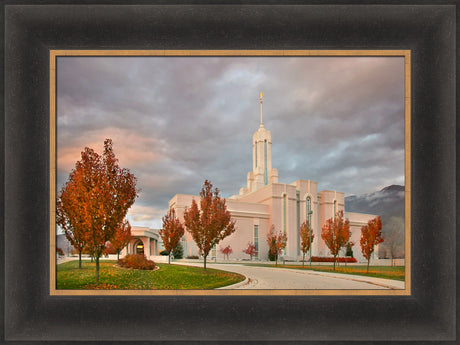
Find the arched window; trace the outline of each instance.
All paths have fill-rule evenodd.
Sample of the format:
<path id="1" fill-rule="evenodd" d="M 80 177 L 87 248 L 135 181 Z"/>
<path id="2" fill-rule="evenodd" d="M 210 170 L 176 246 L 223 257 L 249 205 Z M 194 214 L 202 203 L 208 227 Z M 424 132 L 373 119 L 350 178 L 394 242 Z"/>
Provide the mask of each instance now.
<path id="1" fill-rule="evenodd" d="M 139 240 L 135 243 L 134 248 L 134 253 L 137 254 L 144 254 L 144 245 L 142 240 Z"/>

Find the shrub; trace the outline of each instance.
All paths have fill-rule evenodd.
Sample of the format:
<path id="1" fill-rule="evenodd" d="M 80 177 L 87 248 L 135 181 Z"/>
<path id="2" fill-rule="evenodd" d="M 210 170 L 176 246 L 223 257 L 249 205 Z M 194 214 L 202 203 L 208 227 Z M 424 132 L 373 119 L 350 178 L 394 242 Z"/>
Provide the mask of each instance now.
<path id="1" fill-rule="evenodd" d="M 182 259 L 183 257 L 183 248 L 180 242 L 179 242 L 177 246 L 174 249 L 172 253 L 174 259 Z"/>
<path id="2" fill-rule="evenodd" d="M 191 255 L 186 257 L 188 259 L 196 259 L 200 258 L 196 255 Z"/>
<path id="3" fill-rule="evenodd" d="M 145 255 L 141 254 L 130 254 L 128 255 L 127 255 L 123 258 L 118 260 L 118 265 L 125 268 L 129 268 L 145 270 L 151 270 L 155 269 L 156 265 L 153 261 L 147 259 Z"/>
<path id="4" fill-rule="evenodd" d="M 269 261 L 275 261 L 276 257 L 276 255 L 271 253 L 270 254 L 270 250 L 268 254 Z"/>
<path id="5" fill-rule="evenodd" d="M 255 244 L 251 242 L 249 242 L 247 246 L 243 251 L 244 253 L 249 255 L 252 262 L 252 258 L 257 255 L 257 250 Z"/>
<path id="6" fill-rule="evenodd" d="M 313 256 L 312 258 L 312 262 L 333 262 L 335 258 L 331 257 L 317 257 Z M 336 261 L 336 262 L 345 263 L 343 262 L 351 263 L 355 263 L 357 262 L 356 258 L 349 257 L 343 258 L 345 257 L 338 257 Z"/>
<path id="7" fill-rule="evenodd" d="M 164 250 L 160 252 L 160 255 L 163 256 L 168 256 L 168 252 L 165 250 Z"/>
<path id="8" fill-rule="evenodd" d="M 349 241 L 346 246 L 346 254 L 345 256 L 354 258 L 353 251 L 352 247 L 354 246 L 354 242 Z"/>
<path id="9" fill-rule="evenodd" d="M 56 250 L 56 252 L 59 254 L 57 255 L 64 256 L 64 253 L 62 249 L 58 247 Z"/>

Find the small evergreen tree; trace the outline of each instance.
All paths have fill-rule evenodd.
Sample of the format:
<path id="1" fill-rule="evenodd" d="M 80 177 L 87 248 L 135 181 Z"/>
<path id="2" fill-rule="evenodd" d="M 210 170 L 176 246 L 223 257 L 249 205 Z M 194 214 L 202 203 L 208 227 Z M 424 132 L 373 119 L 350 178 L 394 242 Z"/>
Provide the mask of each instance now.
<path id="1" fill-rule="evenodd" d="M 348 242 L 346 246 L 346 256 L 348 257 L 352 257 L 353 259 L 353 250 L 352 248 L 354 244 L 353 242 Z"/>
<path id="2" fill-rule="evenodd" d="M 180 241 L 175 248 L 173 250 L 172 254 L 175 260 L 176 259 L 182 259 L 183 257 L 183 247 Z"/>

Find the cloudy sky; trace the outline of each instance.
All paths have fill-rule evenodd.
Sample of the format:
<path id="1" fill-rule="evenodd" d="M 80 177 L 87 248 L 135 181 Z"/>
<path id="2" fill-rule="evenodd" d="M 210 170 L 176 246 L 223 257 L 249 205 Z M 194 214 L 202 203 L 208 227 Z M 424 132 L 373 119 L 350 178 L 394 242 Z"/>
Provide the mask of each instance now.
<path id="1" fill-rule="evenodd" d="M 138 177 L 139 196 L 129 213 L 130 224 L 137 226 L 161 227 L 161 217 L 166 213 L 169 200 L 177 193 L 198 194 L 205 179 L 210 179 L 226 198 L 237 193 L 246 183 L 246 174 L 252 167 L 252 135 L 258 129 L 260 118 L 259 92 L 264 92 L 264 124 L 272 132 L 272 166 L 278 169 L 280 183 L 290 183 L 298 179 L 310 179 L 319 183 L 319 190 L 327 189 L 341 191 L 348 195 L 370 193 L 392 184 L 404 185 L 404 57 L 71 57 L 59 57 L 57 65 L 57 143 L 58 191 L 62 186 L 86 145 L 101 153 L 105 137 L 113 139 L 115 152 L 122 167 L 128 168 Z"/>

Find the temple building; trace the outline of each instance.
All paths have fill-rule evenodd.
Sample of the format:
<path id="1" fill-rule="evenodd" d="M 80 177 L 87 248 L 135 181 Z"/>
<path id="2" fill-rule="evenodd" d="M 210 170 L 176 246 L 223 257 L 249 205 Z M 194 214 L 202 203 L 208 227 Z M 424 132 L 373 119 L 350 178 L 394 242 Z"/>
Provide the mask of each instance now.
<path id="1" fill-rule="evenodd" d="M 289 184 L 279 183 L 278 169 L 272 167 L 272 145 L 271 132 L 265 128 L 263 120 L 263 99 L 260 93 L 260 124 L 252 139 L 252 153 L 253 157 L 252 170 L 247 175 L 247 185 L 239 190 L 239 194 L 226 199 L 227 207 L 236 223 L 236 231 L 222 241 L 210 253 L 208 259 L 217 258 L 221 260 L 225 257 L 218 249 L 230 245 L 233 251 L 230 258 L 237 259 L 246 259 L 250 257 L 242 251 L 251 243 L 255 244 L 258 252 L 256 259 L 268 260 L 268 253 L 267 234 L 273 224 L 277 232 L 281 230 L 287 234 L 287 244 L 283 256 L 291 260 L 300 260 L 302 257 L 299 232 L 300 226 L 307 219 L 313 228 L 314 238 L 312 245 L 312 256 L 330 256 L 329 250 L 321 238 L 321 229 L 326 220 L 333 217 L 338 211 L 343 210 L 350 223 L 351 236 L 350 240 L 355 243 L 353 250 L 354 257 L 360 262 L 366 261 L 362 256 L 359 241 L 361 234 L 361 227 L 377 215 L 345 212 L 346 208 L 344 197 L 344 193 L 333 190 L 326 190 L 318 191 L 318 182 L 305 179 L 300 179 Z M 193 198 L 199 204 L 200 196 L 177 194 L 169 201 L 169 206 L 175 208 L 177 214 L 182 223 L 184 210 L 191 205 Z M 182 244 L 184 248 L 184 256 L 199 255 L 198 250 L 190 234 L 186 231 Z M 345 250 L 339 255 L 345 257 Z"/>
<path id="2" fill-rule="evenodd" d="M 165 248 L 162 248 L 162 244 L 158 229 L 152 229 L 145 227 L 133 226 L 131 229 L 132 238 L 129 243 L 126 247 L 122 252 L 122 256 L 128 254 L 145 254 L 148 258 L 151 256 L 158 256 L 160 251 Z"/>

